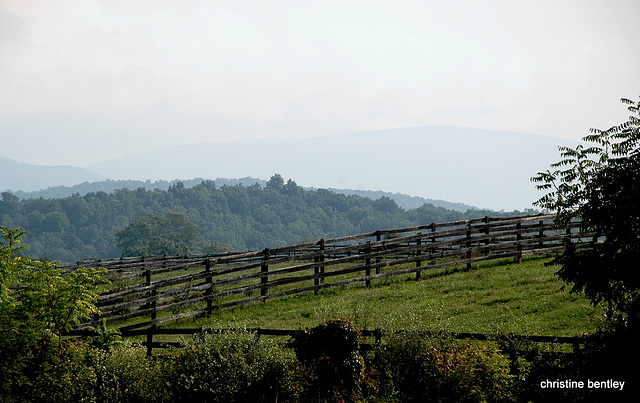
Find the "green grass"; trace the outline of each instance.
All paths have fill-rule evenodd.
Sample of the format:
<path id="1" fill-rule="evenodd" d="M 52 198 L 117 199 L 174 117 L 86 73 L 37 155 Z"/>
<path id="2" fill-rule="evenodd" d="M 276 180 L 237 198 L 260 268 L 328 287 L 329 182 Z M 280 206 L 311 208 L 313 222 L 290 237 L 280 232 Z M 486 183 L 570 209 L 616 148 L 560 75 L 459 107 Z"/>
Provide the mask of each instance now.
<path id="1" fill-rule="evenodd" d="M 421 281 L 415 282 L 415 274 L 372 281 L 372 289 L 366 289 L 362 283 L 323 290 L 317 296 L 312 293 L 300 294 L 215 312 L 210 317 L 165 324 L 161 327 L 204 327 L 224 328 L 233 327 L 293 329 L 315 326 L 327 320 L 339 318 L 351 320 L 361 329 L 387 329 L 442 330 L 454 332 L 504 333 L 559 336 L 573 336 L 594 331 L 602 314 L 600 309 L 592 307 L 585 297 L 562 290 L 563 284 L 555 275 L 558 267 L 545 265 L 551 257 L 532 257 L 517 265 L 511 258 L 476 265 L 470 270 L 459 268 L 423 272 Z"/>

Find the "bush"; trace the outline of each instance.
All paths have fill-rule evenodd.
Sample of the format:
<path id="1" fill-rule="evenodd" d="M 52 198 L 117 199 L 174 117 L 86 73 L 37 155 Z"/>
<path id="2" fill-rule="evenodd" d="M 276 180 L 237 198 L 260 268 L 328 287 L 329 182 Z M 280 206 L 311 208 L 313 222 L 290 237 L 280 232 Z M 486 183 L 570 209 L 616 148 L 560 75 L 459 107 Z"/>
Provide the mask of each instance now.
<path id="1" fill-rule="evenodd" d="M 344 401 L 344 399 L 357 400 L 360 388 L 365 379 L 365 366 L 364 359 L 360 353 L 359 348 L 361 336 L 355 325 L 343 320 L 333 320 L 299 333 L 294 339 L 294 347 L 296 355 L 302 364 L 304 372 L 312 387 L 310 399 L 325 399 L 331 401 Z"/>
<path id="2" fill-rule="evenodd" d="M 96 402 L 127 403 L 171 401 L 164 381 L 164 361 L 146 355 L 146 348 L 129 342 L 111 344 L 107 349 L 94 349 L 92 363 L 97 379 L 95 388 Z"/>
<path id="3" fill-rule="evenodd" d="M 416 333 L 397 333 L 390 335 L 387 343 L 378 347 L 376 368 L 380 378 L 380 391 L 382 395 L 404 402 L 505 402 L 516 401 L 513 392 L 516 376 L 511 373 L 509 359 L 502 355 L 494 343 L 484 343 L 459 342 L 445 335 L 435 338 L 425 337 Z"/>
<path id="4" fill-rule="evenodd" d="M 82 345 L 75 342 L 64 342 L 60 343 L 54 339 L 41 338 L 37 343 L 29 345 L 19 344 L 10 349 L 3 342 L 1 347 L 2 363 L 2 375 L 0 379 L 2 386 L 0 390 L 0 402 L 93 402 L 91 392 L 95 382 L 95 374 L 87 361 L 90 351 Z"/>
<path id="5" fill-rule="evenodd" d="M 170 386 L 174 401 L 197 402 L 278 402 L 296 401 L 301 387 L 294 370 L 295 359 L 292 353 L 247 333 L 232 333 L 229 334 L 204 335 L 189 342 L 185 348 L 173 359 L 167 372 L 166 379 Z"/>
<path id="6" fill-rule="evenodd" d="M 55 262 L 38 261 L 23 255 L 25 246 L 21 244 L 21 237 L 28 233 L 20 228 L 14 229 L 0 228 L 0 401 L 14 402 L 29 401 L 48 402 L 83 401 L 75 395 L 85 382 L 92 380 L 92 373 L 85 363 L 87 349 L 77 343 L 62 340 L 63 333 L 74 325 L 98 312 L 95 303 L 99 296 L 99 286 L 102 282 L 103 269 L 80 268 L 69 273 L 57 268 Z"/>

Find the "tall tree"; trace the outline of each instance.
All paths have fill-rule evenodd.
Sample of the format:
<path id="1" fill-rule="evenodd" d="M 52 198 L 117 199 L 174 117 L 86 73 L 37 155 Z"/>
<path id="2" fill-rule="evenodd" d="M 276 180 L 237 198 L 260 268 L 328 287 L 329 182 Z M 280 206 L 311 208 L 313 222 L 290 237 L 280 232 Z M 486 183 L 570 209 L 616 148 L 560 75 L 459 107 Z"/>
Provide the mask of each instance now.
<path id="1" fill-rule="evenodd" d="M 181 213 L 168 213 L 164 216 L 152 215 L 134 220 L 126 227 L 116 233 L 118 247 L 122 250 L 123 256 L 144 256 L 168 254 L 189 254 L 200 237 L 200 228 L 189 220 L 187 216 Z"/>
<path id="2" fill-rule="evenodd" d="M 560 148 L 562 160 L 552 165 L 553 171 L 540 172 L 531 180 L 538 183 L 537 188 L 550 191 L 534 204 L 558 212 L 557 223 L 565 227 L 572 219 L 580 219 L 582 234 L 593 233 L 602 241 L 587 249 L 578 249 L 569 243 L 565 252 L 554 261 L 562 265 L 558 273 L 561 278 L 572 285 L 572 291 L 585 293 L 596 304 L 606 301 L 616 324 L 627 324 L 640 316 L 640 231 L 640 102 L 622 99 L 632 114 L 626 122 L 606 130 L 592 129 L 590 134 L 582 139 L 591 146 L 579 146 L 574 149 L 565 147 Z"/>

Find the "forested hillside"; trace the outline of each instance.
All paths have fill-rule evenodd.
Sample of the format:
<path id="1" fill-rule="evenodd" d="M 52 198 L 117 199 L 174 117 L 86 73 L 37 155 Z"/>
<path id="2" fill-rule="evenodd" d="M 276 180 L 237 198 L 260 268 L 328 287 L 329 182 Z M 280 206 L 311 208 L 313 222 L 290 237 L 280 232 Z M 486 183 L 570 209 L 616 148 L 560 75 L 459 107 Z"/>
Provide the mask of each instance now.
<path id="1" fill-rule="evenodd" d="M 164 180 L 153 181 L 149 180 L 144 181 L 138 180 L 107 180 L 96 182 L 86 182 L 72 186 L 56 186 L 34 191 L 10 191 L 20 199 L 43 198 L 62 198 L 77 194 L 82 196 L 92 192 L 105 192 L 110 193 L 119 189 L 133 189 L 144 188 L 149 190 L 158 189 L 167 190 L 178 182 L 182 182 L 186 188 L 190 188 L 196 186 L 207 179 L 201 178 L 168 181 Z M 478 208 L 466 204 L 434 199 L 427 199 L 420 197 L 403 194 L 379 191 L 346 189 L 328 188 L 337 193 L 349 195 L 356 195 L 373 199 L 378 199 L 384 196 L 391 198 L 402 208 L 411 209 L 420 207 L 426 203 L 436 206 L 463 212 L 469 209 Z M 233 179 L 227 178 L 216 178 L 213 182 L 219 187 L 226 185 L 231 186 L 239 185 L 250 186 L 257 183 L 264 187 L 267 181 L 262 179 L 247 177 Z"/>
<path id="2" fill-rule="evenodd" d="M 238 185 L 217 187 L 213 181 L 204 181 L 190 189 L 177 182 L 167 190 L 139 188 L 135 190 L 122 189 L 111 192 L 95 192 L 54 199 L 43 198 L 22 200 L 8 192 L 2 193 L 0 204 L 0 225 L 10 228 L 21 227 L 31 232 L 24 240 L 30 247 L 29 255 L 55 260 L 70 261 L 86 258 L 108 258 L 121 256 L 123 251 L 118 247 L 116 233 L 126 228 L 136 219 L 152 216 L 164 216 L 168 213 L 180 213 L 199 228 L 199 236 L 189 252 L 198 252 L 214 245 L 229 244 L 236 250 L 254 250 L 285 245 L 305 241 L 391 228 L 479 217 L 499 214 L 493 211 L 471 210 L 463 213 L 427 204 L 415 209 L 404 210 L 387 196 L 374 200 L 354 195 L 345 195 L 322 189 L 306 191 L 291 180 L 285 182 L 280 175 L 274 175 L 264 187 L 258 184 L 248 186 Z"/>

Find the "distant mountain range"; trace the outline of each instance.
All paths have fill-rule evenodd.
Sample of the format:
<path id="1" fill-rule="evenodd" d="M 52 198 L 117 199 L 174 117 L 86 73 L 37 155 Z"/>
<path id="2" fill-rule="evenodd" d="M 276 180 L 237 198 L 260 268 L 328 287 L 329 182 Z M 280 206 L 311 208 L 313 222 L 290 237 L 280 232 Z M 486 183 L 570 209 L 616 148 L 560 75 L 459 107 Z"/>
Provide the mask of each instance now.
<path id="1" fill-rule="evenodd" d="M 577 142 L 538 135 L 447 126 L 443 127 L 418 127 L 358 132 L 304 139 L 235 141 L 212 142 L 180 146 L 132 155 L 91 165 L 84 169 L 71 167 L 41 167 L 0 159 L 0 189 L 32 191 L 58 186 L 70 186 L 107 179 L 113 180 L 166 181 L 195 178 L 268 178 L 276 172 L 306 188 L 328 188 L 362 192 L 366 191 L 417 197 L 416 202 L 424 200 L 446 200 L 459 206 L 456 210 L 470 206 L 495 210 L 525 210 L 542 195 L 530 181 L 531 177 L 559 159 L 558 146 L 576 147 Z"/>
<path id="2" fill-rule="evenodd" d="M 8 158 L 0 157 L 0 191 L 35 191 L 48 188 L 54 186 L 73 186 L 80 183 L 101 181 L 107 179 L 106 177 L 86 169 L 66 165 L 64 166 L 43 166 L 24 163 L 13 160 Z"/>
<path id="3" fill-rule="evenodd" d="M 390 192 L 460 203 L 496 210 L 524 210 L 542 195 L 530 181 L 531 177 L 559 159 L 557 147 L 561 145 L 575 147 L 577 142 L 537 135 L 455 127 L 415 127 L 407 128 L 358 132 L 304 139 L 209 142 L 147 152 L 91 165 L 85 168 L 112 179 L 164 179 L 206 177 L 249 177 L 267 178 L 276 173 L 294 180 L 302 187 L 352 189 Z"/>

